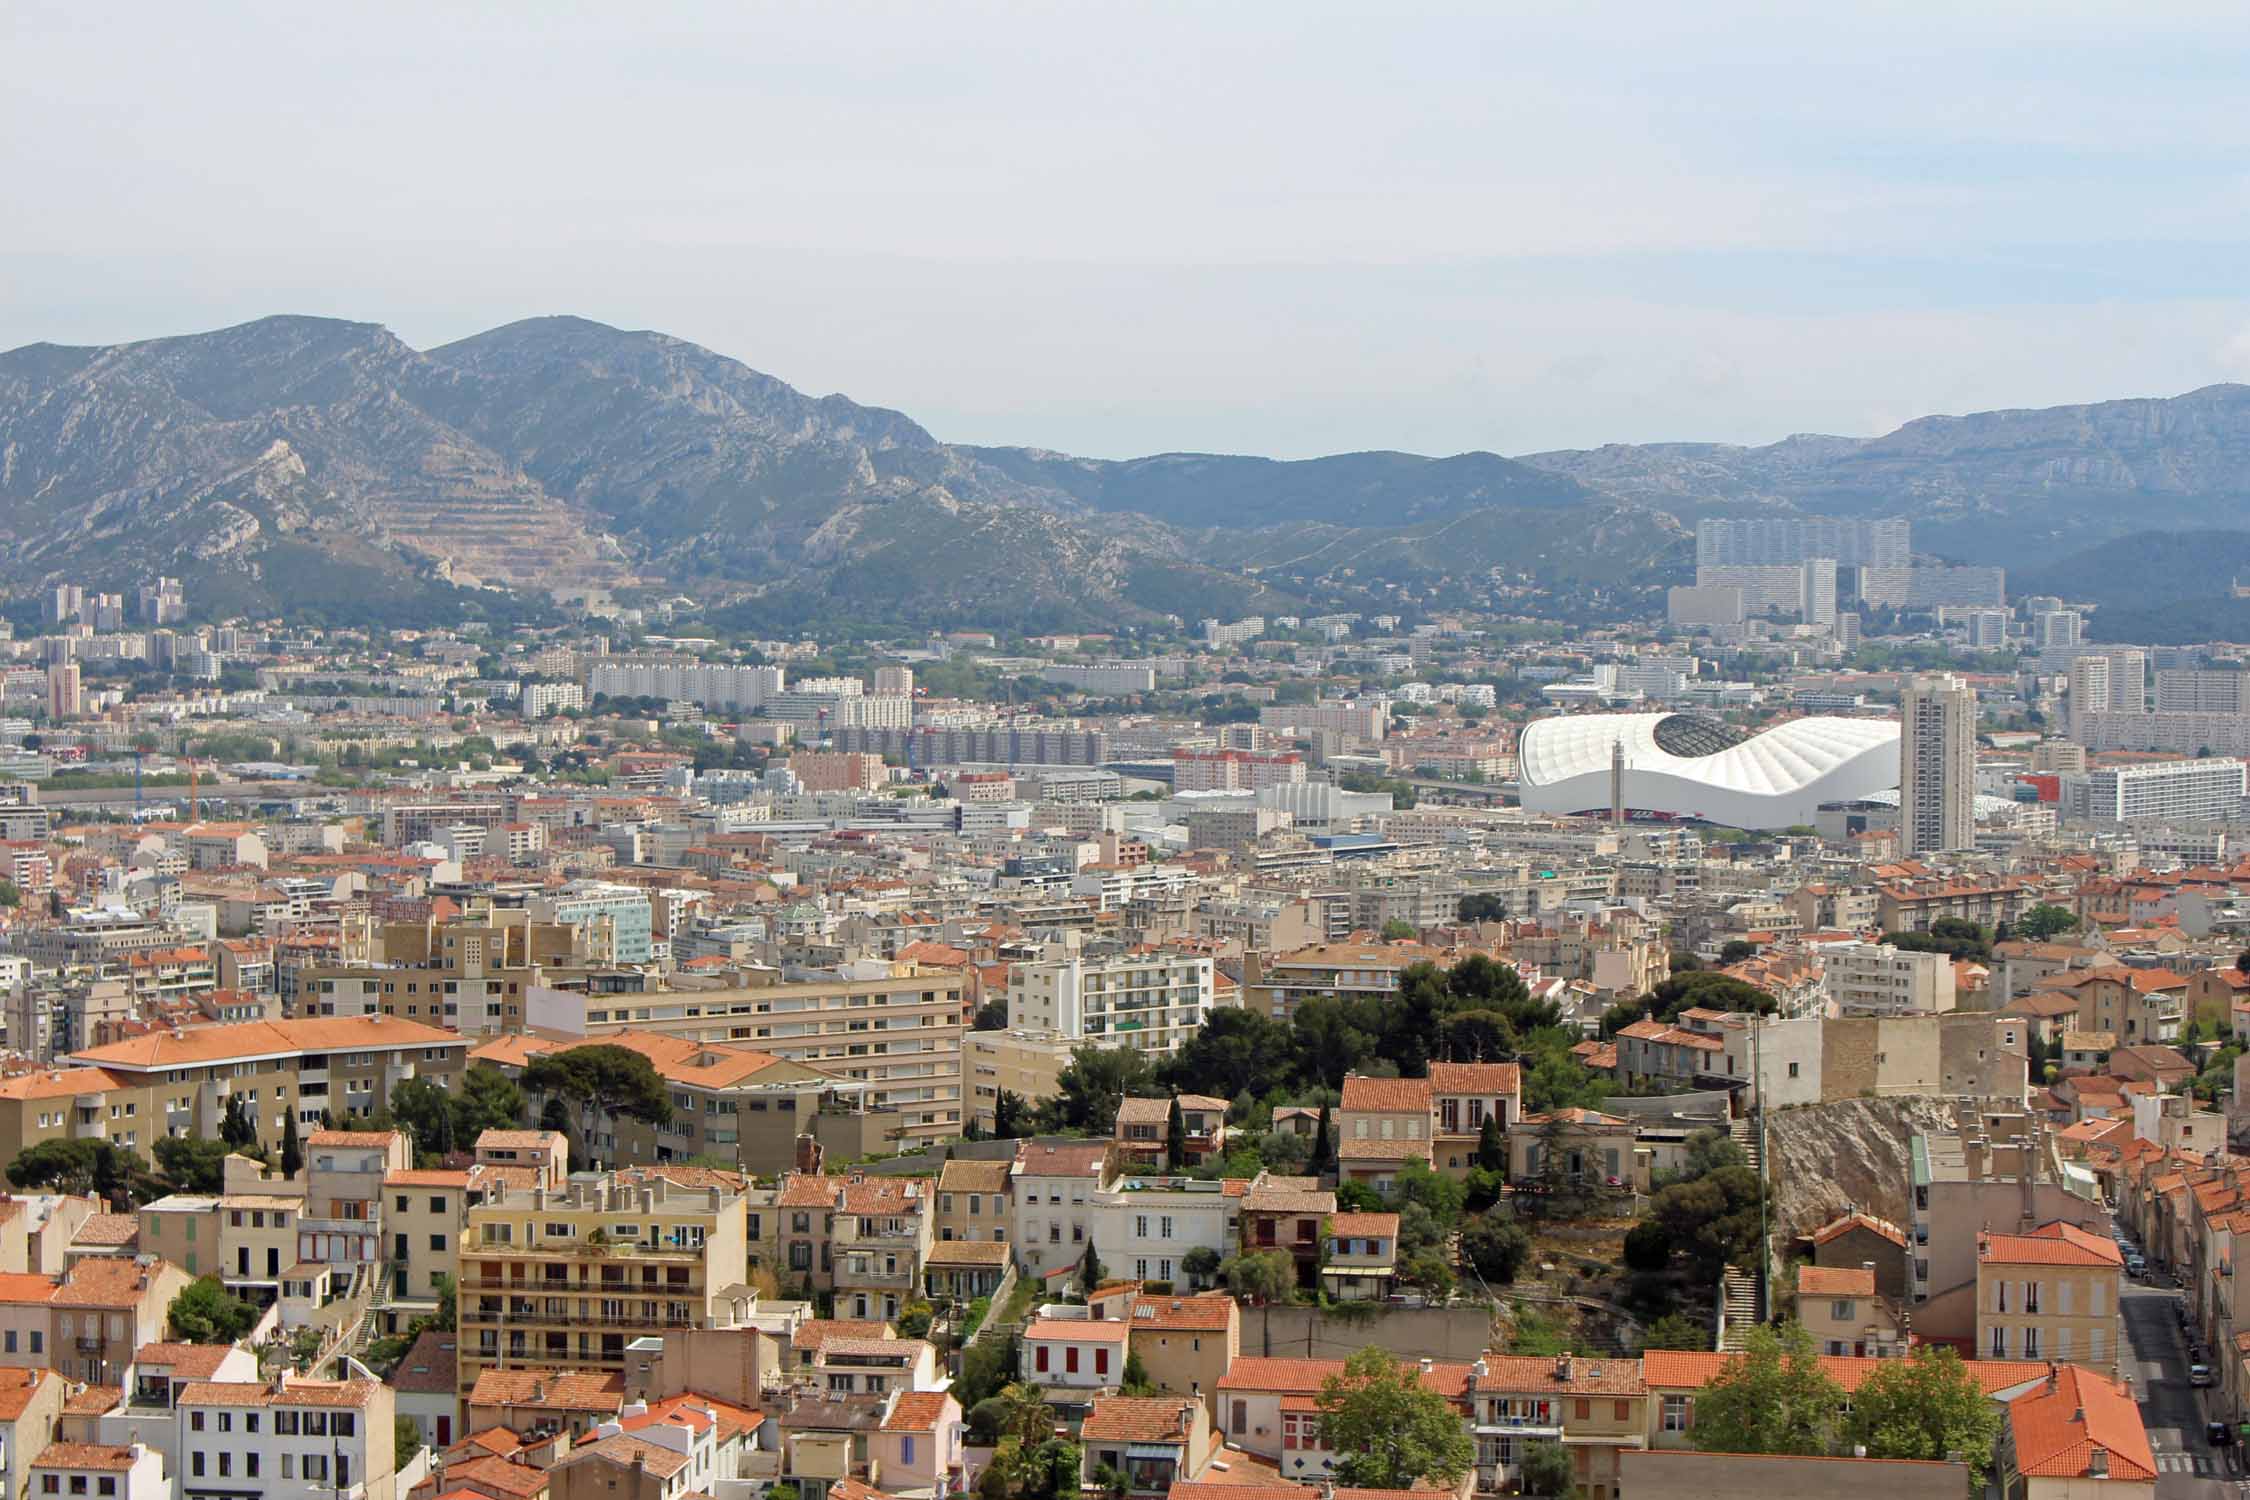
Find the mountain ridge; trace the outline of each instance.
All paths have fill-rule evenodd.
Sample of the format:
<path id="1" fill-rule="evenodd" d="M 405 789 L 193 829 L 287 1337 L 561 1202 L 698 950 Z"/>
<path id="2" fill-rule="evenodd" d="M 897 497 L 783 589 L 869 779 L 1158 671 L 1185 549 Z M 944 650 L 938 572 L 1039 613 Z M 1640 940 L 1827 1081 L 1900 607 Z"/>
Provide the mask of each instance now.
<path id="1" fill-rule="evenodd" d="M 1761 510 L 1910 515 L 1920 550 L 2055 558 L 2136 526 L 2236 528 L 2250 487 L 2250 386 L 2215 385 L 2174 397 L 1922 418 L 1870 439 L 1802 433 L 1769 445 L 1621 444 L 1510 457 L 1481 450 L 1435 457 L 1378 449 L 1292 460 L 1206 452 L 1099 461 L 1043 449 L 947 443 L 902 411 L 803 391 L 740 361 L 658 330 L 624 330 L 565 313 L 519 320 L 419 351 L 379 323 L 283 314 L 215 330 L 96 347 L 33 343 L 0 354 L 0 579 L 18 587 L 72 577 L 112 589 L 157 572 L 181 572 L 243 608 L 334 607 L 340 568 L 366 573 L 370 589 L 439 605 L 465 588 L 540 595 L 680 587 L 759 618 L 996 619 L 1086 626 L 1358 601 L 1396 609 L 1542 597 L 1565 612 L 1599 601 L 1620 607 L 1686 576 L 1697 515 Z"/>

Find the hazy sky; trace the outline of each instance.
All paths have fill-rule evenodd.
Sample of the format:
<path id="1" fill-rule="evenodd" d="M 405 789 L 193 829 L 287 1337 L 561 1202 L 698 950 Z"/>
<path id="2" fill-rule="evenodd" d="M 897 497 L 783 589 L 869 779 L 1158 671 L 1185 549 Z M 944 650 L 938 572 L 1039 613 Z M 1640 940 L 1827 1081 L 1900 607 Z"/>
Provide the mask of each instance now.
<path id="1" fill-rule="evenodd" d="M 689 337 L 805 388 L 903 408 L 942 437 L 1120 456 L 1175 448 L 1303 454 L 1358 448 L 1529 450 L 1615 441 L 1770 440 L 1797 430 L 1872 434 L 1918 414 L 2168 393 L 2250 374 L 2249 6 L 2223 3 L 1633 3 L 1429 5 L 812 3 L 95 5 L 4 0 L 0 24 L 0 343 L 125 341 L 295 311 L 383 322 L 422 347 L 524 316 L 565 312 Z"/>

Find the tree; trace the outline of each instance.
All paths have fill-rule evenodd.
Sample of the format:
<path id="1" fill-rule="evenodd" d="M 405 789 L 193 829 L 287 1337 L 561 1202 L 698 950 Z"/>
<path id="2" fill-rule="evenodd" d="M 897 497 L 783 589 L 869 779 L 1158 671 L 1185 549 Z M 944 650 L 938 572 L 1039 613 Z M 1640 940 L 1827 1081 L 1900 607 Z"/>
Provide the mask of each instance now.
<path id="1" fill-rule="evenodd" d="M 2074 930 L 2079 926 L 2079 918 L 2066 908 L 2043 902 L 2029 909 L 2015 925 L 2015 931 L 2019 936 L 2036 941 L 2045 941 Z"/>
<path id="2" fill-rule="evenodd" d="M 303 1166 L 304 1157 L 298 1130 L 297 1111 L 293 1108 L 286 1111 L 281 1150 L 280 1165 L 285 1177 L 294 1178 Z"/>
<path id="3" fill-rule="evenodd" d="M 496 1065 L 480 1062 L 469 1067 L 462 1077 L 461 1091 L 454 1100 L 453 1149 L 470 1149 L 484 1130 L 519 1128 L 526 1114 L 526 1101 L 516 1081 Z"/>
<path id="4" fill-rule="evenodd" d="M 1186 1164 L 1186 1132 L 1183 1110 L 1176 1092 L 1170 1100 L 1167 1116 L 1166 1133 L 1166 1164 L 1169 1171 L 1180 1171 Z"/>
<path id="5" fill-rule="evenodd" d="M 1288 1299 L 1298 1283 L 1293 1258 L 1281 1250 L 1252 1252 L 1237 1256 L 1225 1263 L 1224 1270 L 1230 1292 L 1239 1299 L 1259 1303 L 1269 1303 Z"/>
<path id="6" fill-rule="evenodd" d="M 1157 1394 L 1157 1389 L 1147 1370 L 1138 1350 L 1129 1350 L 1122 1374 L 1121 1394 L 1132 1396 L 1149 1396 Z"/>
<path id="7" fill-rule="evenodd" d="M 1213 1009 L 1201 1028 L 1195 1031 L 1160 1069 L 1161 1082 L 1175 1092 L 1198 1093 L 1231 1099 L 1245 1093 L 1262 1098 L 1293 1083 L 1290 1028 L 1259 1011 L 1238 1005 Z"/>
<path id="8" fill-rule="evenodd" d="M 1542 1440 L 1525 1444 L 1519 1464 L 1519 1484 L 1522 1495 L 1552 1500 L 1572 1500 L 1578 1494 L 1571 1455 L 1558 1441 Z"/>
<path id="9" fill-rule="evenodd" d="M 52 1187 L 69 1194 L 92 1194 L 113 1202 L 127 1194 L 131 1176 L 140 1164 L 135 1154 L 105 1139 L 79 1138 L 47 1140 L 21 1151 L 7 1167 L 8 1180 L 17 1188 Z"/>
<path id="10" fill-rule="evenodd" d="M 1005 1030 L 1009 1021 L 1005 998 L 995 998 L 979 1006 L 974 1016 L 972 1029 L 979 1031 Z"/>
<path id="11" fill-rule="evenodd" d="M 1427 1248 L 1406 1257 L 1399 1268 L 1400 1279 L 1406 1284 L 1421 1289 L 1431 1301 L 1441 1303 L 1449 1299 L 1457 1280 L 1450 1262 L 1439 1248 Z"/>
<path id="12" fill-rule="evenodd" d="M 1418 935 L 1418 930 L 1413 923 L 1398 919 L 1393 919 L 1384 923 L 1380 930 L 1380 935 L 1385 942 L 1411 941 Z"/>
<path id="13" fill-rule="evenodd" d="M 1392 1206 L 1402 1211 L 1410 1204 L 1418 1204 L 1427 1209 L 1439 1233 L 1450 1231 L 1459 1221 L 1465 1201 L 1466 1190 L 1463 1183 L 1433 1170 L 1427 1162 L 1417 1158 L 1409 1158 L 1395 1177 L 1388 1197 Z"/>
<path id="14" fill-rule="evenodd" d="M 672 1120 L 670 1093 L 649 1059 L 639 1052 L 612 1044 L 593 1044 L 539 1055 L 523 1070 L 522 1087 L 529 1093 L 566 1100 L 577 1108 L 580 1126 L 579 1143 L 591 1156 L 600 1124 L 625 1118 L 660 1128 Z"/>
<path id="15" fill-rule="evenodd" d="M 1058 1073 L 1056 1096 L 1040 1103 L 1038 1110 L 1043 1123 L 1054 1129 L 1078 1129 L 1106 1137 L 1113 1129 L 1120 1101 L 1129 1095 L 1154 1097 L 1158 1090 L 1153 1068 L 1146 1055 L 1135 1049 L 1082 1044 L 1073 1050 L 1071 1060 Z"/>
<path id="16" fill-rule="evenodd" d="M 1512 1218 L 1494 1211 L 1480 1215 L 1463 1229 L 1460 1239 L 1462 1257 L 1487 1283 L 1505 1285 L 1513 1282 L 1530 1254 L 1532 1243 L 1528 1231 Z"/>
<path id="17" fill-rule="evenodd" d="M 1722 945 L 1719 955 L 1719 962 L 1722 967 L 1731 966 L 1755 957 L 1758 952 L 1758 945 L 1746 939 L 1733 939 Z"/>
<path id="18" fill-rule="evenodd" d="M 926 1337 L 934 1317 L 934 1308 L 927 1299 L 916 1297 L 902 1306 L 896 1321 L 896 1329 L 899 1337 L 906 1339 L 917 1339 Z"/>
<path id="19" fill-rule="evenodd" d="M 1777 1330 L 1760 1325 L 1748 1334 L 1744 1353 L 1709 1382 L 1697 1398 L 1694 1443 L 1701 1451 L 1810 1456 L 1834 1452 L 1847 1394 L 1821 1367 L 1811 1338 L 1800 1325 L 1790 1321 Z"/>
<path id="20" fill-rule="evenodd" d="M 1644 1350 L 1709 1351 L 1713 1342 L 1712 1334 L 1695 1320 L 1680 1312 L 1665 1313 L 1646 1328 L 1641 1346 Z"/>
<path id="21" fill-rule="evenodd" d="M 1457 920 L 1465 924 L 1489 921 L 1505 921 L 1509 915 L 1505 899 L 1496 895 L 1474 894 L 1462 897 L 1457 908 Z"/>
<path id="22" fill-rule="evenodd" d="M 997 1139 L 1013 1139 L 1022 1137 L 1030 1127 L 1028 1103 L 1022 1095 L 1002 1088 L 995 1097 L 993 1137 Z"/>
<path id="23" fill-rule="evenodd" d="M 1954 1349 L 1945 1345 L 1917 1345 L 1905 1359 L 1883 1361 L 1853 1394 L 1846 1441 L 1865 1445 L 1870 1458 L 1941 1460 L 1956 1455 L 1971 1468 L 1971 1492 L 1981 1494 L 2001 1424 L 2000 1413 Z"/>
<path id="24" fill-rule="evenodd" d="M 1187 1251 L 1181 1261 L 1181 1268 L 1195 1288 L 1207 1285 L 1220 1269 L 1223 1259 L 1216 1250 L 1206 1245 L 1198 1245 Z"/>
<path id="25" fill-rule="evenodd" d="M 1089 1234 L 1079 1267 L 1079 1279 L 1082 1293 L 1090 1299 L 1101 1283 L 1104 1273 L 1104 1268 L 1098 1254 L 1094 1238 Z"/>
<path id="26" fill-rule="evenodd" d="M 1714 1128 L 1704 1128 L 1692 1132 L 1687 1139 L 1685 1165 L 1687 1179 L 1700 1178 L 1722 1168 L 1748 1166 L 1748 1157 L 1741 1144 L 1726 1133 Z"/>
<path id="27" fill-rule="evenodd" d="M 1652 1220 L 1642 1220 L 1626 1233 L 1622 1247 L 1622 1259 L 1627 1269 L 1642 1273 L 1661 1272 L 1669 1267 L 1673 1245 L 1670 1233 L 1662 1226 Z"/>
<path id="28" fill-rule="evenodd" d="M 1475 1163 L 1477 1167 L 1496 1172 L 1505 1171 L 1507 1164 L 1507 1149 L 1505 1137 L 1496 1115 L 1487 1115 L 1480 1128 Z"/>
<path id="29" fill-rule="evenodd" d="M 1450 1489 L 1472 1465 L 1475 1450 L 1463 1424 L 1446 1396 L 1424 1384 L 1418 1371 L 1380 1348 L 1368 1347 L 1347 1358 L 1343 1373 L 1325 1378 L 1317 1400 L 1323 1437 L 1337 1457 L 1334 1478 L 1345 1487 L 1404 1490 L 1427 1478 L 1439 1489 Z"/>
<path id="30" fill-rule="evenodd" d="M 423 1445 L 420 1425 L 411 1417 L 397 1415 L 394 1419 L 394 1470 L 403 1470 L 419 1452 Z"/>
<path id="31" fill-rule="evenodd" d="M 1694 1181 L 1666 1186 L 1652 1198 L 1648 1218 L 1660 1228 L 1675 1248 L 1689 1257 L 1701 1280 L 1715 1280 L 1727 1265 L 1743 1263 L 1753 1257 L 1761 1239 L 1760 1188 L 1756 1172 L 1746 1167 L 1724 1167 Z"/>
<path id="32" fill-rule="evenodd" d="M 230 1152 L 223 1141 L 182 1137 L 157 1139 L 152 1146 L 157 1169 L 176 1192 L 210 1194 L 224 1190 L 224 1162 Z"/>
<path id="33" fill-rule="evenodd" d="M 1325 1171 L 1330 1163 L 1333 1153 L 1329 1104 L 1323 1102 L 1320 1108 L 1312 1145 L 1307 1164 L 1308 1171 L 1316 1175 Z"/>
<path id="34" fill-rule="evenodd" d="M 256 1144 L 258 1137 L 255 1122 L 249 1114 L 244 1096 L 239 1093 L 230 1093 L 220 1124 L 220 1141 L 228 1151 Z"/>
<path id="35" fill-rule="evenodd" d="M 217 1275 L 207 1275 L 189 1285 L 175 1297 L 167 1313 L 174 1335 L 185 1342 L 203 1344 L 232 1344 L 246 1335 L 259 1319 L 257 1309 L 228 1292 Z"/>

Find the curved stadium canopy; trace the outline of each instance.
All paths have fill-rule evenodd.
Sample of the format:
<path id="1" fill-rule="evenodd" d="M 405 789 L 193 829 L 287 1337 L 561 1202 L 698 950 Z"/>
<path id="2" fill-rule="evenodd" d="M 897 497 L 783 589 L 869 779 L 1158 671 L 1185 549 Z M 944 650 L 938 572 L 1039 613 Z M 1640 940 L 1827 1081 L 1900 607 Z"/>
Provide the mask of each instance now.
<path id="1" fill-rule="evenodd" d="M 1820 716 L 1794 719 L 1754 733 L 1706 716 L 1674 713 L 1564 715 L 1535 721 L 1524 730 L 1518 746 L 1520 797 L 1524 809 L 1560 814 L 1605 813 L 1610 807 L 1613 747 L 1623 746 L 1623 799 L 1627 811 L 1750 829 L 1811 824 L 1822 803 L 1858 800 L 1898 786 L 1900 725 L 1896 720 Z"/>

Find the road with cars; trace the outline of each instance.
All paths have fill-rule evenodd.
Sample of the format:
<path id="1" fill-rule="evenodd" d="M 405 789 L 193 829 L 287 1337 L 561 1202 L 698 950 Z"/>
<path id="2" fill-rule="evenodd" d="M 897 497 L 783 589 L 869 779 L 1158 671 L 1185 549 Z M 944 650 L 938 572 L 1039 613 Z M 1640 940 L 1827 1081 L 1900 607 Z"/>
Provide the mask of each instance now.
<path id="1" fill-rule="evenodd" d="M 2204 1389 L 2198 1386 L 2195 1370 L 2207 1357 L 2193 1346 L 2184 1318 L 2185 1296 L 2159 1274 L 2145 1279 L 2128 1278 L 2120 1300 L 2127 1349 L 2120 1370 L 2131 1382 L 2156 1459 L 2158 1500 L 2213 1500 L 2240 1495 L 2243 1475 L 2241 1446 L 2233 1442 L 2213 1443 Z M 2121 1239 L 2121 1246 L 2131 1255 L 2133 1246 Z"/>

